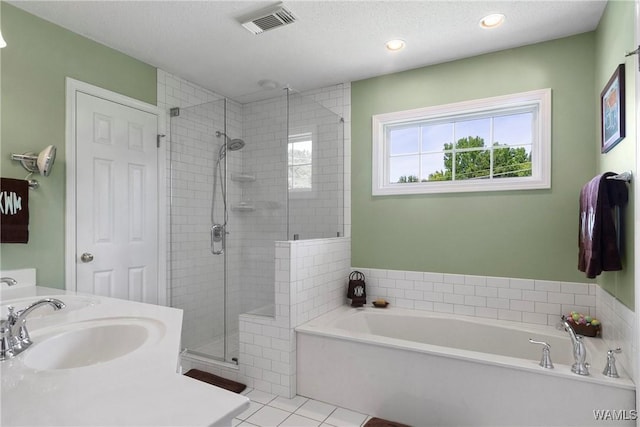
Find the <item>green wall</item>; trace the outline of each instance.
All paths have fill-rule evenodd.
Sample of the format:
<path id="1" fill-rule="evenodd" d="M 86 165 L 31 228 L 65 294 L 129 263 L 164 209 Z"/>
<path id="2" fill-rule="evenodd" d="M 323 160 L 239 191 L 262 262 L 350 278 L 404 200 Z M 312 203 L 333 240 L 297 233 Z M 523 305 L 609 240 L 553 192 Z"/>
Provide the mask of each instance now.
<path id="1" fill-rule="evenodd" d="M 577 270 L 578 201 L 581 187 L 596 173 L 596 160 L 593 148 L 596 143 L 593 121 L 596 109 L 593 93 L 594 82 L 595 34 L 591 32 L 576 36 L 365 80 L 352 83 L 352 266 L 362 267 L 586 282 L 586 277 Z M 542 88 L 552 88 L 552 189 L 543 190 L 371 197 L 371 116 L 376 114 L 527 91 Z"/>
<path id="2" fill-rule="evenodd" d="M 65 77 L 70 77 L 156 105 L 156 72 L 155 68 L 27 13 L 1 1 L 1 29 L 8 46 L 1 50 L 1 93 L 0 172 L 3 177 L 25 178 L 26 172 L 19 163 L 9 160 L 12 152 L 38 151 L 50 144 L 56 145 L 58 149 L 55 165 L 49 177 L 36 177 L 41 185 L 40 189 L 30 192 L 30 238 L 28 244 L 0 244 L 0 269 L 37 267 L 38 282 L 49 286 L 64 288 L 64 245 L 65 227 L 64 220 L 65 178 Z"/>
<path id="3" fill-rule="evenodd" d="M 626 123 L 626 137 L 605 155 L 600 153 L 600 108 L 596 108 L 596 143 L 594 147 L 594 154 L 597 160 L 597 173 L 609 171 L 621 172 L 631 170 L 634 174 L 634 181 L 629 189 L 630 201 L 624 212 L 623 231 L 623 270 L 619 272 L 604 272 L 596 279 L 601 286 L 630 308 L 634 308 L 634 210 L 633 185 L 638 185 L 636 166 L 636 142 L 635 77 L 638 58 L 634 56 L 625 59 L 625 53 L 635 49 L 634 36 L 634 19 L 635 9 L 633 1 L 609 1 L 596 32 L 595 43 L 595 79 L 594 102 L 599 106 L 601 92 L 619 64 L 625 63 Z"/>

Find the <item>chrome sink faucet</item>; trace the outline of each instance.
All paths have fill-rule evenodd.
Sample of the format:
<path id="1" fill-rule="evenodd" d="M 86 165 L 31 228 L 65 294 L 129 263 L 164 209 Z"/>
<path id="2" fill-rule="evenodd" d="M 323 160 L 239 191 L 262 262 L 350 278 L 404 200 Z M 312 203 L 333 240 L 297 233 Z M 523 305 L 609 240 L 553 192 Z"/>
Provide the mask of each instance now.
<path id="1" fill-rule="evenodd" d="M 571 369 L 576 374 L 585 376 L 589 375 L 588 365 L 586 362 L 586 349 L 582 340 L 583 337 L 576 334 L 564 315 L 561 317 L 562 321 L 562 326 L 570 336 L 573 348 L 574 363 Z"/>
<path id="2" fill-rule="evenodd" d="M 26 325 L 27 316 L 36 309 L 46 305 L 52 306 L 56 310 L 60 310 L 66 306 L 63 302 L 54 298 L 45 298 L 35 302 L 23 309 L 15 313 L 13 307 L 9 305 L 7 319 L 0 320 L 0 360 L 5 360 L 15 356 L 28 348 L 32 343 Z"/>

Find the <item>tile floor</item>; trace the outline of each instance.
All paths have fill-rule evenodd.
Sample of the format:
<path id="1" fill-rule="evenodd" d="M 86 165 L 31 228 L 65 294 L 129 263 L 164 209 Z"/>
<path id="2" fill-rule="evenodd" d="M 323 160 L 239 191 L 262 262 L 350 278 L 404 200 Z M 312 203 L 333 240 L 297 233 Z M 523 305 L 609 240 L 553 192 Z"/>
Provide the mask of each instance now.
<path id="1" fill-rule="evenodd" d="M 250 407 L 233 421 L 233 427 L 274 427 L 278 426 L 287 427 L 360 427 L 371 418 L 370 416 L 311 399 L 300 396 L 290 399 L 266 393 L 253 389 L 247 389 L 242 393 L 251 399 Z"/>

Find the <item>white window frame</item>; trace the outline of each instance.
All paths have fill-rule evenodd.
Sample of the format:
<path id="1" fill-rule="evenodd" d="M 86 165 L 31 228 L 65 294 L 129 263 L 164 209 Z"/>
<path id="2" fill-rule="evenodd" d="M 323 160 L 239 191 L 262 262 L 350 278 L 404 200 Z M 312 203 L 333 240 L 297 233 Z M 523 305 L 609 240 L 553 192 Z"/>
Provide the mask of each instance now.
<path id="1" fill-rule="evenodd" d="M 292 165 L 289 164 L 288 149 L 290 143 L 299 142 L 303 140 L 302 136 L 310 135 L 312 145 L 311 172 L 311 188 L 288 188 L 289 197 L 295 199 L 306 199 L 315 197 L 316 191 L 317 159 L 317 141 L 316 137 L 317 133 L 315 126 L 307 126 L 309 127 L 292 128 L 289 133 L 287 147 L 287 175 Z"/>
<path id="2" fill-rule="evenodd" d="M 551 88 L 436 106 L 375 115 L 372 118 L 372 196 L 443 193 L 496 191 L 544 189 L 551 188 Z M 389 183 L 389 149 L 386 139 L 386 127 L 410 122 L 431 120 L 443 122 L 449 119 L 486 115 L 494 111 L 498 114 L 503 111 L 514 110 L 533 109 L 534 117 L 532 148 L 532 175 L 527 177 L 517 177 L 494 179 L 437 181 L 396 184 L 398 183 Z"/>

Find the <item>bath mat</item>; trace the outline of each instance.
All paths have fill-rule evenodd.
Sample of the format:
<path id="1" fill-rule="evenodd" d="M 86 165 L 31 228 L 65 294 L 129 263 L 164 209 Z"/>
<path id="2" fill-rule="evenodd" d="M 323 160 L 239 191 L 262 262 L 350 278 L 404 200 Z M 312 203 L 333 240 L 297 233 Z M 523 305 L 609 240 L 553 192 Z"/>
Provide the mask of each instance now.
<path id="1" fill-rule="evenodd" d="M 410 427 L 410 426 L 403 424 L 386 420 L 374 417 L 365 423 L 363 427 Z"/>
<path id="2" fill-rule="evenodd" d="M 246 385 L 230 380 L 226 379 L 210 373 L 195 369 L 192 369 L 187 372 L 184 375 L 195 379 L 239 394 L 246 388 Z"/>

